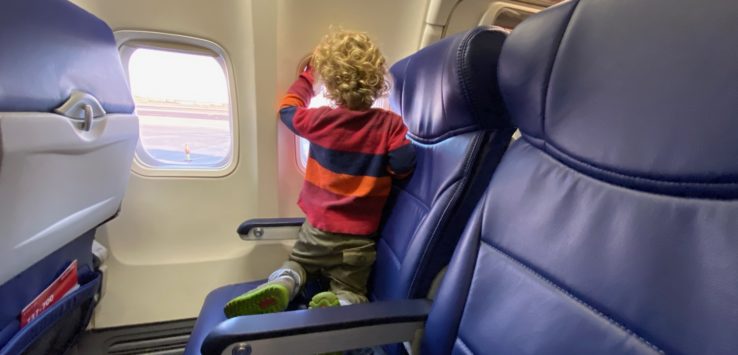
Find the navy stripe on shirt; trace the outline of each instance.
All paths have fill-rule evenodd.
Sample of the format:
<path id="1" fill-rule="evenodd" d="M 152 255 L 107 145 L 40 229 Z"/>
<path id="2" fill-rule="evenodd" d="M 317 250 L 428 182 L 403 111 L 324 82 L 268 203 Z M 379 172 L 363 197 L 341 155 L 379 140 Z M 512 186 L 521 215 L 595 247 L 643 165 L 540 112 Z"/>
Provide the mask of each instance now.
<path id="1" fill-rule="evenodd" d="M 280 119 L 293 133 L 299 135 L 294 126 L 293 122 L 294 116 L 298 108 L 297 106 L 288 106 L 279 110 Z"/>
<path id="2" fill-rule="evenodd" d="M 388 175 L 386 159 L 385 155 L 377 155 L 364 153 L 339 151 L 330 149 L 311 143 L 310 150 L 310 157 L 317 161 L 323 167 L 335 173 L 359 176 L 383 177 Z"/>
<path id="3" fill-rule="evenodd" d="M 388 153 L 389 167 L 395 174 L 404 174 L 410 172 L 414 167 L 416 162 L 415 159 L 415 152 L 414 147 L 412 143 L 407 144 Z"/>

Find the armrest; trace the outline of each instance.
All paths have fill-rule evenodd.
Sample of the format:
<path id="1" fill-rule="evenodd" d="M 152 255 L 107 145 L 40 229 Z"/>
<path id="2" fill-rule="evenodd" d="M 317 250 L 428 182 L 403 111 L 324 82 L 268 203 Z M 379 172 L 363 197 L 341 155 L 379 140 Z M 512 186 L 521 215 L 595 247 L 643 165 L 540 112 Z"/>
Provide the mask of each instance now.
<path id="1" fill-rule="evenodd" d="M 230 354 L 235 350 L 242 349 L 246 354 L 250 348 L 252 354 L 310 354 L 334 351 L 346 350 L 411 340 L 417 330 L 422 329 L 431 307 L 431 300 L 415 299 L 369 303 L 355 305 L 304 310 L 232 318 L 219 324 L 206 338 L 201 349 L 203 354 Z"/>
<path id="2" fill-rule="evenodd" d="M 260 219 L 253 219 L 247 220 L 240 224 L 236 231 L 242 239 L 262 239 L 264 236 L 264 228 L 296 227 L 301 226 L 305 220 L 304 218 L 264 218 Z M 271 238 L 274 239 L 285 239 L 283 238 Z"/>

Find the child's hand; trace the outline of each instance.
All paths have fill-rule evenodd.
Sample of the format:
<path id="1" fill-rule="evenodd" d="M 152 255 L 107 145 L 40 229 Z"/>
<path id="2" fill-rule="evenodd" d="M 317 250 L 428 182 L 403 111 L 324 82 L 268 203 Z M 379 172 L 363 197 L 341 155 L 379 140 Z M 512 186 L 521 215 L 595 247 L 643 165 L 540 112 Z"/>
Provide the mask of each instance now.
<path id="1" fill-rule="evenodd" d="M 313 56 L 309 55 L 302 59 L 298 67 L 300 71 L 299 76 L 307 80 L 310 84 L 312 89 L 313 95 L 314 95 L 320 92 L 322 86 L 319 82 L 314 76 L 313 67 L 311 62 Z"/>
<path id="2" fill-rule="evenodd" d="M 301 63 L 300 61 L 299 69 L 300 67 L 302 72 L 312 72 L 313 67 L 311 61 L 313 56 L 309 55 L 302 59 Z"/>

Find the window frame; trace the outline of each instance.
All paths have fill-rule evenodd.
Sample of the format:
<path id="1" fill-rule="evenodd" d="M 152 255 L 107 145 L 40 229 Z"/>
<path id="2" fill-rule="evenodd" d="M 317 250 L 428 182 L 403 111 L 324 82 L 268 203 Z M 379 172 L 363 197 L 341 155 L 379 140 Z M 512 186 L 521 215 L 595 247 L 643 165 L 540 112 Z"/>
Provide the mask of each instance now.
<path id="1" fill-rule="evenodd" d="M 506 11 L 522 12 L 526 17 L 531 16 L 545 9 L 545 7 L 538 7 L 531 3 L 518 3 L 506 1 L 498 1 L 490 4 L 490 5 L 483 15 L 478 24 L 479 25 L 497 26 L 495 23 L 498 17 Z M 500 26 L 499 27 L 512 32 L 512 29 L 508 29 Z M 538 4 L 538 6 L 543 6 L 545 5 Z M 527 0 L 531 2 L 536 0 Z"/>
<path id="2" fill-rule="evenodd" d="M 564 1 L 565 0 L 520 0 L 520 1 L 531 4 L 535 5 L 542 6 L 545 8 L 553 6 L 558 4 Z"/>
<path id="3" fill-rule="evenodd" d="M 150 177 L 216 178 L 228 176 L 234 172 L 239 162 L 239 139 L 237 105 L 237 99 L 232 64 L 225 50 L 215 42 L 195 37 L 169 33 L 134 30 L 121 30 L 113 32 L 127 80 L 129 80 L 129 61 L 134 51 L 129 48 L 134 47 L 162 50 L 177 51 L 195 54 L 202 53 L 215 54 L 215 58 L 222 67 L 228 86 L 228 111 L 230 118 L 231 147 L 230 158 L 220 167 L 155 166 L 145 162 L 152 157 L 141 158 L 141 152 L 147 152 L 139 139 L 131 168 L 133 173 L 143 176 Z"/>
<path id="4" fill-rule="evenodd" d="M 292 132 L 289 133 L 294 135 L 293 140 L 295 149 L 294 150 L 294 162 L 297 169 L 300 174 L 304 176 L 306 172 L 306 168 L 307 162 L 309 158 L 309 148 L 310 144 L 308 140 L 308 153 L 306 151 L 305 165 L 302 164 L 302 142 L 303 140 L 307 141 L 307 140 Z M 296 76 L 299 76 L 306 68 L 311 57 L 311 53 L 308 53 L 300 59 L 296 69 Z"/>

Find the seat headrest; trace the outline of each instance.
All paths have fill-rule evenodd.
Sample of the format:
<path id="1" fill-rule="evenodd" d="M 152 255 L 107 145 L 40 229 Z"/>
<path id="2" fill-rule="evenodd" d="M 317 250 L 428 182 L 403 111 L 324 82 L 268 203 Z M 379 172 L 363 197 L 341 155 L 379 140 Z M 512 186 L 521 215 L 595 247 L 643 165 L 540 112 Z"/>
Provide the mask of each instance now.
<path id="1" fill-rule="evenodd" d="M 131 113 L 135 109 L 111 29 L 101 20 L 66 0 L 8 0 L 3 3 L 3 8 L 0 12 L 0 111 L 20 111 L 51 112 L 67 100 L 73 90 L 82 91 L 94 95 L 108 113 Z"/>
<path id="2" fill-rule="evenodd" d="M 599 1 L 575 0 L 555 6 L 529 18 L 517 27 L 506 41 L 500 61 L 500 86 L 513 122 L 519 126 L 525 139 L 559 159 L 603 177 L 648 189 L 698 196 L 713 195 L 717 189 L 723 192 L 738 181 L 738 10 L 735 0 L 708 0 L 696 2 L 689 0 L 603 0 Z"/>
<path id="3" fill-rule="evenodd" d="M 393 65 L 390 70 L 394 80 L 391 91 L 390 98 L 394 110 L 403 116 L 411 137 L 421 142 L 431 143 L 453 136 L 474 130 L 506 127 L 510 125 L 498 88 L 497 77 L 497 65 L 500 52 L 507 34 L 503 29 L 492 27 L 480 27 L 467 32 L 447 38 L 423 49 Z"/>

